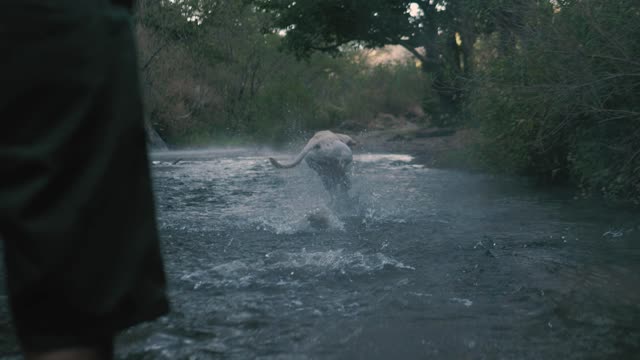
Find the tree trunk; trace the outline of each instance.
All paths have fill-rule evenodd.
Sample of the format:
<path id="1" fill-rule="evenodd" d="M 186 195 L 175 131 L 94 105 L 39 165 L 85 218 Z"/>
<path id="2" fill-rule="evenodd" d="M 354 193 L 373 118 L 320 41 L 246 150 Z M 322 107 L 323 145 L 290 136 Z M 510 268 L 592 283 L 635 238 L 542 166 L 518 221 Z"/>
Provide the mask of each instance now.
<path id="1" fill-rule="evenodd" d="M 160 136 L 153 128 L 149 121 L 145 121 L 145 130 L 147 138 L 147 142 L 151 150 L 168 150 L 168 146 Z"/>

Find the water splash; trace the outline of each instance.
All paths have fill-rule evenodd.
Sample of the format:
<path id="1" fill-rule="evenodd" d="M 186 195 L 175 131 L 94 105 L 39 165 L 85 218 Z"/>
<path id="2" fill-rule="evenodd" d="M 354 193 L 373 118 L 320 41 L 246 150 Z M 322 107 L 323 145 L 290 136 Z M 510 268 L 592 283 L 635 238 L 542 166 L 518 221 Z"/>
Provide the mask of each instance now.
<path id="1" fill-rule="evenodd" d="M 470 300 L 465 298 L 459 298 L 455 297 L 450 299 L 451 301 L 462 304 L 466 307 L 469 307 L 473 305 L 473 301 Z"/>
<path id="2" fill-rule="evenodd" d="M 413 157 L 409 155 L 401 154 L 374 154 L 368 153 L 370 154 L 362 154 L 354 155 L 354 161 L 359 162 L 367 163 L 376 162 L 403 162 L 408 163 L 413 161 Z"/>
<path id="3" fill-rule="evenodd" d="M 297 286 L 301 283 L 315 282 L 318 278 L 334 274 L 351 275 L 359 275 L 375 273 L 386 269 L 409 270 L 416 270 L 411 266 L 407 265 L 387 255 L 381 253 L 365 254 L 361 252 L 348 252 L 342 249 L 323 251 L 310 251 L 303 250 L 299 252 L 276 251 L 265 254 L 262 259 L 246 260 L 236 260 L 191 272 L 181 275 L 180 280 L 190 284 L 196 290 L 204 286 L 242 288 L 253 286 Z M 282 276 L 294 277 L 285 282 Z"/>

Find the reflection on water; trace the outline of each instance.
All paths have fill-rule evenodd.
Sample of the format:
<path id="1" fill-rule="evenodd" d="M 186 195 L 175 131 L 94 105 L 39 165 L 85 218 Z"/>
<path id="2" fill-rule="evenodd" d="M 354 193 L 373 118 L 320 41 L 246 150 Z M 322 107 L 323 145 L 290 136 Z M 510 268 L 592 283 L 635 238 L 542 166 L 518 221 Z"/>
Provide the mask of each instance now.
<path id="1" fill-rule="evenodd" d="M 413 157 L 409 155 L 397 154 L 356 154 L 353 159 L 357 162 L 362 162 L 366 163 L 375 162 L 411 162 L 413 159 Z"/>
<path id="2" fill-rule="evenodd" d="M 164 253 L 172 298 L 172 313 L 163 319 L 128 330 L 119 338 L 118 357 L 124 359 L 533 359 L 634 358 L 640 349 L 640 218 L 637 213 L 602 208 L 601 204 L 573 200 L 571 194 L 542 192 L 521 180 L 430 169 L 414 163 L 410 156 L 399 154 L 356 154 L 352 171 L 353 184 L 348 205 L 333 209 L 317 175 L 305 165 L 286 171 L 272 168 L 262 153 L 238 149 L 214 151 L 167 152 L 153 155 L 153 167 Z M 0 354 L 15 351 L 15 343 L 0 340 Z M 0 323 L 0 337 L 8 332 L 8 325 Z M 0 315 L 6 313 L 6 301 L 0 305 Z"/>

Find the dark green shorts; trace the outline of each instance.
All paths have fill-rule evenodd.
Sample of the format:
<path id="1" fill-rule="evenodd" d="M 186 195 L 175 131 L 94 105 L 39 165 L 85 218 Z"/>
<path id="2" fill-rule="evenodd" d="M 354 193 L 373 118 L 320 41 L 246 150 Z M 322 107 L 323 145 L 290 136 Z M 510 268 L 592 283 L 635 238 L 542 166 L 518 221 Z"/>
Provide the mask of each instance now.
<path id="1" fill-rule="evenodd" d="M 19 340 L 26 350 L 37 351 L 91 344 L 111 336 L 121 329 L 166 314 L 168 307 L 165 291 L 165 277 L 160 254 L 144 131 L 136 56 L 130 16 L 125 7 L 112 5 L 108 0 L 20 0 L 1 2 L 0 23 L 0 191 L 0 233 L 4 241 L 6 268 L 11 309 Z"/>

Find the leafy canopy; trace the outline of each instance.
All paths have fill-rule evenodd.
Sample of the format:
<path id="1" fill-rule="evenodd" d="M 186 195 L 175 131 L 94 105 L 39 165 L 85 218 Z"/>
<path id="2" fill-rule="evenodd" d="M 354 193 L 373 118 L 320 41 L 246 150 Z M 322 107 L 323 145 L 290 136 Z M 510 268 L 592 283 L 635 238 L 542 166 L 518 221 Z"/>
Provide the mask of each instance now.
<path id="1" fill-rule="evenodd" d="M 341 46 L 354 42 L 361 46 L 376 47 L 392 44 L 404 46 L 410 50 L 422 47 L 435 52 L 437 37 L 452 37 L 457 32 L 486 32 L 491 29 L 495 11 L 504 0 L 464 0 L 450 1 L 438 0 L 408 1 L 386 0 L 252 0 L 260 9 L 274 14 L 274 28 L 286 30 L 285 44 L 300 57 L 306 57 L 313 51 L 338 52 Z M 412 51 L 417 57 L 421 56 Z"/>

